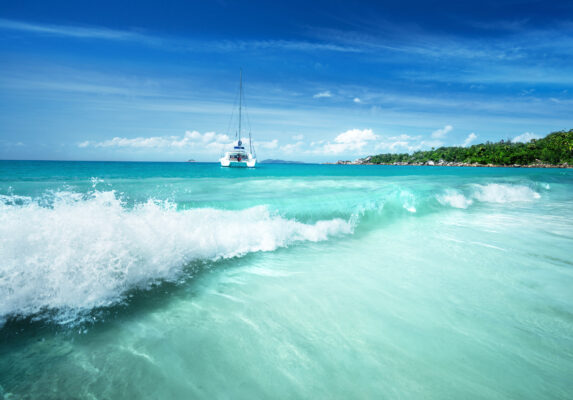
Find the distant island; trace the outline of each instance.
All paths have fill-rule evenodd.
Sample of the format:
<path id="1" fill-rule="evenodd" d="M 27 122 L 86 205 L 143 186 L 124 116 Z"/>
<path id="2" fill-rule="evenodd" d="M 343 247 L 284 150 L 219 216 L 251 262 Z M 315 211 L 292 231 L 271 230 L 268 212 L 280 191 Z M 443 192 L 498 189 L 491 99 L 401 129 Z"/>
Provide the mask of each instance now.
<path id="1" fill-rule="evenodd" d="M 304 164 L 304 162 L 296 161 L 290 161 L 275 159 L 267 159 L 262 161 L 261 162 L 261 163 L 270 164 Z"/>
<path id="2" fill-rule="evenodd" d="M 405 153 L 389 153 L 370 156 L 352 161 L 339 161 L 335 164 L 368 165 L 415 165 L 493 167 L 527 167 L 550 168 L 573 168 L 573 129 L 569 130 L 554 132 L 541 139 L 534 139 L 527 143 L 515 142 L 508 140 L 502 140 L 496 143 L 488 142 L 467 147 L 456 146 L 452 147 L 442 147 L 428 151 L 418 151 L 411 154 Z"/>

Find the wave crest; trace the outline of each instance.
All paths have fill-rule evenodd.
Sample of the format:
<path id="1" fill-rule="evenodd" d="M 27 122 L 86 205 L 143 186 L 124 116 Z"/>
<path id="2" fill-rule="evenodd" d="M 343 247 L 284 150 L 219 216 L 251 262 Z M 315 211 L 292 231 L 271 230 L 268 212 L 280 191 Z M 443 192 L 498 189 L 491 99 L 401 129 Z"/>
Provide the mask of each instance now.
<path id="1" fill-rule="evenodd" d="M 176 205 L 167 201 L 151 200 L 128 209 L 114 192 L 96 192 L 86 195 L 69 192 L 56 193 L 50 202 L 3 198 L 0 202 L 0 299 L 0 321 L 10 315 L 30 315 L 47 310 L 66 310 L 73 313 L 111 305 L 121 301 L 126 291 L 136 288 L 144 288 L 159 280 L 174 280 L 181 276 L 184 267 L 194 260 L 214 260 L 244 255 L 251 252 L 270 251 L 297 242 L 326 240 L 329 236 L 353 233 L 353 224 L 338 218 L 305 224 L 273 214 L 263 205 L 239 211 L 208 209 L 177 210 Z"/>
<path id="2" fill-rule="evenodd" d="M 451 189 L 446 189 L 444 193 L 435 196 L 439 203 L 443 205 L 448 205 L 455 208 L 465 209 L 474 203 L 474 200 L 484 203 L 501 203 L 530 202 L 539 199 L 541 195 L 527 186 L 519 185 L 499 184 L 494 183 L 484 185 L 476 184 L 472 186 L 473 189 L 470 194 L 465 195 L 459 191 Z"/>
<path id="3" fill-rule="evenodd" d="M 437 200 L 443 205 L 448 205 L 455 208 L 465 209 L 469 207 L 473 202 L 473 200 L 466 198 L 463 194 L 458 192 L 450 189 L 445 191 L 445 194 L 436 196 Z"/>
<path id="4" fill-rule="evenodd" d="M 538 199 L 542 196 L 527 186 L 519 185 L 491 184 L 485 185 L 475 185 L 475 190 L 473 194 L 474 198 L 481 202 L 498 203 L 523 202 L 529 202 Z"/>

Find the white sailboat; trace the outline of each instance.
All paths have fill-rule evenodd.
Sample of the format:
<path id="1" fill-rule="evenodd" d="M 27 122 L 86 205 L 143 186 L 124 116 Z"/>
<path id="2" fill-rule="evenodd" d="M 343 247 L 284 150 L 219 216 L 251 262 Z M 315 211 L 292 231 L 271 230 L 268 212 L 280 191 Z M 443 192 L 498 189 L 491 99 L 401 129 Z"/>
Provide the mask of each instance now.
<path id="1" fill-rule="evenodd" d="M 246 167 L 253 168 L 256 164 L 256 156 L 252 142 L 250 129 L 249 132 L 249 152 L 245 147 L 241 139 L 242 119 L 242 104 L 243 100 L 242 77 L 242 71 L 241 69 L 240 80 L 239 103 L 239 119 L 238 130 L 235 137 L 236 141 L 232 151 L 227 151 L 220 159 L 221 167 Z"/>

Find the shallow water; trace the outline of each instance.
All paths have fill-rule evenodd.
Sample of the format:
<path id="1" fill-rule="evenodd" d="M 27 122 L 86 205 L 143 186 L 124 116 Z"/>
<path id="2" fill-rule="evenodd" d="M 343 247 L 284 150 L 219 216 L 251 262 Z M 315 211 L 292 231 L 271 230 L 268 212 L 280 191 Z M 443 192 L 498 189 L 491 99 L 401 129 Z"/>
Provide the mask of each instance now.
<path id="1" fill-rule="evenodd" d="M 161 163 L 1 162 L 0 172 L 0 398 L 437 398 L 556 398 L 569 398 L 573 390 L 573 170 L 307 165 L 264 165 L 254 170 L 221 169 L 217 164 Z"/>

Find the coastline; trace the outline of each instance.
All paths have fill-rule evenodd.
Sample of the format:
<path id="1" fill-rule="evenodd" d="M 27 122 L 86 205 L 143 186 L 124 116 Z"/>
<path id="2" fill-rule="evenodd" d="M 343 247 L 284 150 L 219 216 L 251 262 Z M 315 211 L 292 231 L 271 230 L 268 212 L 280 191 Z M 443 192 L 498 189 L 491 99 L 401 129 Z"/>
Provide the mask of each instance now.
<path id="1" fill-rule="evenodd" d="M 397 162 L 391 163 L 373 163 L 360 160 L 346 161 L 340 160 L 336 162 L 327 162 L 322 164 L 331 165 L 375 165 L 398 166 L 422 166 L 445 167 L 470 167 L 493 168 L 554 168 L 569 169 L 573 168 L 573 165 L 569 165 L 568 163 L 560 164 L 548 164 L 540 163 L 523 165 L 517 164 L 502 165 L 498 164 L 482 164 L 474 163 L 452 162 L 435 162 L 431 161 L 420 163 Z"/>
<path id="2" fill-rule="evenodd" d="M 507 168 L 573 168 L 573 129 L 553 132 L 540 139 L 532 139 L 526 143 L 500 140 L 496 143 L 489 142 L 467 146 L 453 146 L 434 148 L 424 151 L 419 150 L 413 153 L 388 153 L 368 156 L 353 160 L 340 160 L 333 164 L 351 165 L 434 166 L 466 167 Z"/>

